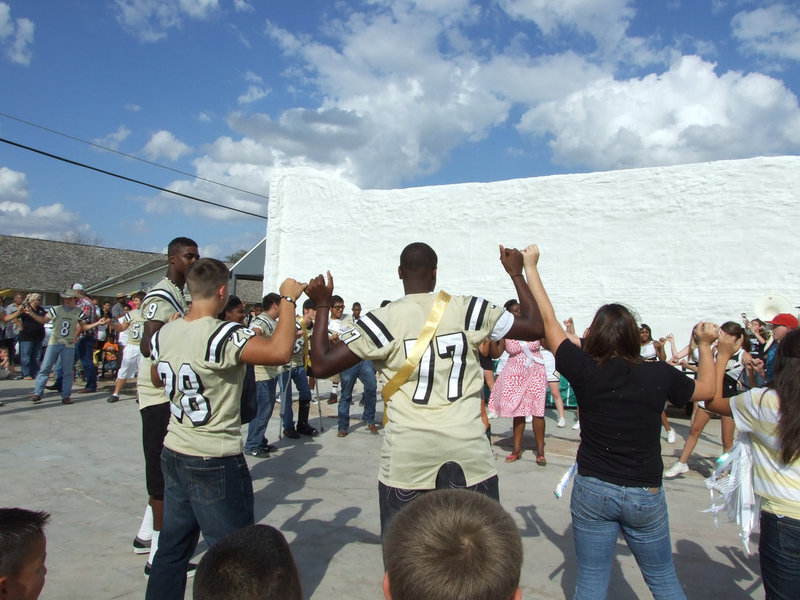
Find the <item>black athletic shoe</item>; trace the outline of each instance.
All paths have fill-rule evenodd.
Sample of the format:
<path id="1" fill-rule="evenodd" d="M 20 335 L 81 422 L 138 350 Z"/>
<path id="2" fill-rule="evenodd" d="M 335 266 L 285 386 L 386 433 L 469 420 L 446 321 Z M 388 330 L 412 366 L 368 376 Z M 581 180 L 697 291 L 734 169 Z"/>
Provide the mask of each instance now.
<path id="1" fill-rule="evenodd" d="M 120 399 L 119 397 L 113 394 L 109 396 L 106 401 L 109 403 L 115 403 L 119 401 Z"/>
<path id="2" fill-rule="evenodd" d="M 52 385 L 47 385 L 46 384 L 45 389 L 55 391 L 61 391 L 61 387 L 55 384 L 50 384 Z"/>
<path id="3" fill-rule="evenodd" d="M 307 423 L 302 423 L 297 425 L 297 432 L 303 435 L 310 436 L 317 436 L 319 433 L 317 429 Z"/>
<path id="4" fill-rule="evenodd" d="M 145 540 L 137 536 L 134 540 L 132 544 L 132 548 L 134 553 L 138 554 L 142 554 L 149 553 L 151 545 L 151 540 Z"/>
<path id="5" fill-rule="evenodd" d="M 292 428 L 293 429 L 284 429 L 283 432 L 283 436 L 288 438 L 295 439 L 299 439 L 300 435 L 296 429 Z"/>
<path id="6" fill-rule="evenodd" d="M 255 450 L 245 450 L 246 455 L 258 458 L 265 458 L 269 456 L 269 451 L 263 448 L 264 447 L 260 447 Z"/>
<path id="7" fill-rule="evenodd" d="M 278 448 L 276 446 L 269 444 L 265 441 L 265 442 L 261 444 L 260 448 L 265 451 L 270 453 L 275 452 L 277 452 Z"/>

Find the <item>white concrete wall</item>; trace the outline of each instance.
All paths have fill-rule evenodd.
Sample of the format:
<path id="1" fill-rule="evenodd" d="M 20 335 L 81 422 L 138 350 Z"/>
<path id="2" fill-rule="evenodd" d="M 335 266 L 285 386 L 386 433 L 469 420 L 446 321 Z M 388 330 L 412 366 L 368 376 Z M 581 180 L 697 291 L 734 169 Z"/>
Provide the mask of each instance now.
<path id="1" fill-rule="evenodd" d="M 606 302 L 622 302 L 634 308 L 659 338 L 672 330 L 680 343 L 686 343 L 692 324 L 701 319 L 737 320 L 744 310 L 752 319 L 755 300 L 768 293 L 777 293 L 800 305 L 800 280 L 794 270 L 800 247 L 798 212 L 800 185 L 800 157 L 776 157 L 643 169 L 394 190 L 362 190 L 334 176 L 309 169 L 275 170 L 271 181 L 264 288 L 272 291 L 287 275 L 304 280 L 329 268 L 348 307 L 356 299 L 366 308 L 377 307 L 382 299 L 395 299 L 404 293 L 396 274 L 400 251 L 410 242 L 423 241 L 433 246 L 439 257 L 439 286 L 451 293 L 474 293 L 501 304 L 515 293 L 498 260 L 498 244 L 521 247 L 534 242 L 541 246 L 541 274 L 559 317 L 574 316 L 579 333 L 589 323 L 597 307 Z"/>

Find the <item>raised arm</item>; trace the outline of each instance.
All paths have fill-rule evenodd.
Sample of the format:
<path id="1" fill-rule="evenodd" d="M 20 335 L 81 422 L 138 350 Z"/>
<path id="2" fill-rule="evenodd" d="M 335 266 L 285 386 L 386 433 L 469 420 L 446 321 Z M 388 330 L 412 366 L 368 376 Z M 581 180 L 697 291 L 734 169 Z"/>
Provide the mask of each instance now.
<path id="1" fill-rule="evenodd" d="M 523 273 L 523 258 L 521 252 L 515 249 L 508 249 L 500 245 L 500 259 L 504 268 L 509 275 L 515 287 L 516 293 L 519 299 L 520 316 L 515 316 L 513 325 L 505 336 L 505 338 L 530 341 L 538 340 L 544 336 L 544 325 L 541 313 L 532 295 L 529 287 L 526 283 Z"/>
<path id="2" fill-rule="evenodd" d="M 706 409 L 721 415 L 728 416 L 732 416 L 730 405 L 730 398 L 722 398 L 723 388 L 723 381 L 725 374 L 728 360 L 741 348 L 743 342 L 743 338 L 737 338 L 723 331 L 719 332 L 719 342 L 717 348 L 717 353 L 715 373 L 716 389 L 713 400 L 706 403 Z"/>
<path id="3" fill-rule="evenodd" d="M 538 247 L 534 244 L 529 246 L 522 251 L 525 271 L 527 276 L 529 289 L 539 309 L 544 326 L 544 336 L 551 351 L 555 353 L 562 342 L 567 338 L 567 334 L 556 317 L 553 307 L 545 290 L 538 271 L 538 262 L 540 254 Z"/>
<path id="4" fill-rule="evenodd" d="M 18 318 L 22 314 L 23 310 L 23 306 L 19 306 L 17 310 L 14 313 L 6 314 L 0 309 L 0 322 L 5 322 L 12 321 Z"/>
<path id="5" fill-rule="evenodd" d="M 701 322 L 695 326 L 692 335 L 698 346 L 699 360 L 694 392 L 691 401 L 707 401 L 713 399 L 717 390 L 717 386 L 714 360 L 711 346 L 719 334 L 719 327 L 713 323 Z M 723 371 L 725 364 L 726 360 L 723 364 Z"/>
<path id="6" fill-rule="evenodd" d="M 258 335 L 251 337 L 244 346 L 241 353 L 241 360 L 249 364 L 268 365 L 280 365 L 289 362 L 295 341 L 295 313 L 296 301 L 306 287 L 306 283 L 300 283 L 292 279 L 287 279 L 281 284 L 279 292 L 281 296 L 278 323 L 272 336 L 268 339 Z M 292 298 L 291 302 L 286 298 Z"/>
<path id="7" fill-rule="evenodd" d="M 330 300 L 334 288 L 331 274 L 327 271 L 327 283 L 321 274 L 313 278 L 306 289 L 306 293 L 315 303 L 317 311 L 311 339 L 311 362 L 314 375 L 319 378 L 325 378 L 357 364 L 362 360 L 343 343 L 337 343 L 331 347 L 328 331 Z"/>

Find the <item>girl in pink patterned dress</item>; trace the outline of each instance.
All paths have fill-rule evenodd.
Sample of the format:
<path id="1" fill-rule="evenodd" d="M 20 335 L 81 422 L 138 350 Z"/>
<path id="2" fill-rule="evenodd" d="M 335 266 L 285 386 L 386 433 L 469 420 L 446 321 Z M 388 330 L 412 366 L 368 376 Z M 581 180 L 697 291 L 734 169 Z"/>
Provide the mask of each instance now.
<path id="1" fill-rule="evenodd" d="M 497 355 L 505 349 L 509 355 L 509 359 L 497 379 L 491 393 L 488 408 L 502 417 L 513 417 L 513 452 L 506 458 L 506 462 L 513 462 L 519 459 L 522 453 L 522 443 L 526 416 L 533 415 L 533 430 L 536 441 L 537 464 L 545 466 L 544 446 L 545 426 L 544 414 L 547 383 L 546 371 L 540 350 L 541 346 L 540 341 L 528 342 L 509 339 L 494 343 L 493 354 Z M 514 304 L 506 303 L 506 308 L 513 313 L 519 310 L 519 306 L 515 301 Z"/>

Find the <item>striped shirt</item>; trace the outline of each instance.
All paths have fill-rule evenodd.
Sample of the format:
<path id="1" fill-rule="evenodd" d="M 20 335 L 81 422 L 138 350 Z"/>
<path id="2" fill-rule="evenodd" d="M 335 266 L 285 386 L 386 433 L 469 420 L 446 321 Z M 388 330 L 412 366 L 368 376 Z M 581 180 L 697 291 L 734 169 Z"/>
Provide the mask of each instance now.
<path id="1" fill-rule="evenodd" d="M 756 388 L 730 399 L 732 414 L 737 427 L 740 431 L 749 433 L 753 451 L 753 472 L 754 492 L 762 498 L 762 509 L 773 514 L 788 516 L 795 519 L 800 519 L 800 460 L 796 460 L 788 465 L 782 462 L 780 441 L 777 434 L 777 427 L 780 414 L 778 397 L 774 390 L 763 388 Z"/>

